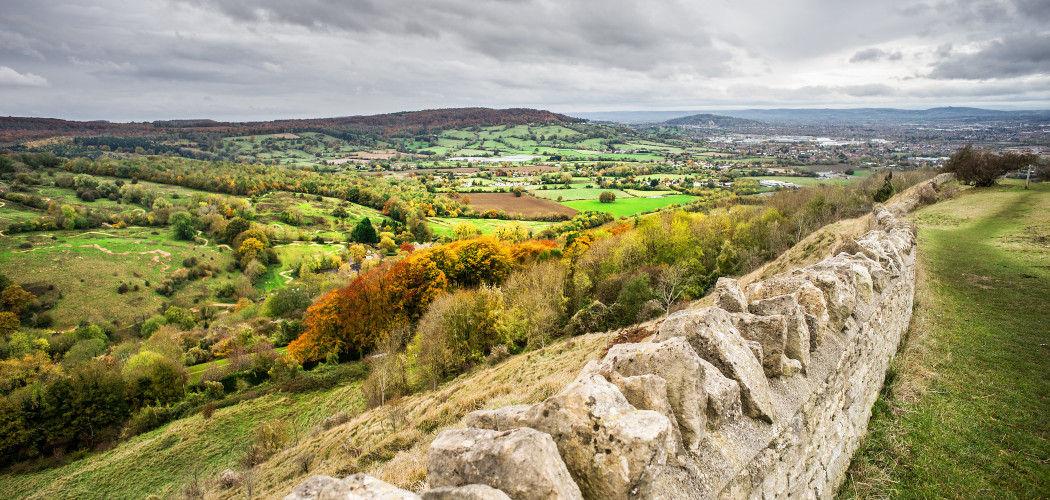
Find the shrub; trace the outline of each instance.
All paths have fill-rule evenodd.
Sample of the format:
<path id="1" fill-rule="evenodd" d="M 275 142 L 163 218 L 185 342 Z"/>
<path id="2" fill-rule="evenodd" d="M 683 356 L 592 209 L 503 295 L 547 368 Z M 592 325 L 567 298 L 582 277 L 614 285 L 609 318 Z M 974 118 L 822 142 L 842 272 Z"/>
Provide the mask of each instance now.
<path id="1" fill-rule="evenodd" d="M 287 287 L 278 290 L 271 294 L 266 300 L 263 306 L 263 311 L 267 316 L 274 317 L 281 317 L 286 316 L 294 312 L 304 310 L 312 304 L 309 293 L 305 290 L 299 287 Z"/>
<path id="2" fill-rule="evenodd" d="M 1009 152 L 999 155 L 987 150 L 977 150 L 970 144 L 953 153 L 943 167 L 943 171 L 954 173 L 961 182 L 978 187 L 985 187 L 993 185 L 999 177 L 1011 171 L 1020 169 L 1039 161 L 1039 157 L 1030 153 L 1021 154 Z"/>
<path id="3" fill-rule="evenodd" d="M 212 399 L 222 399 L 225 395 L 225 390 L 223 384 L 217 381 L 204 381 L 200 383 L 206 395 Z"/>
<path id="4" fill-rule="evenodd" d="M 147 339 L 162 326 L 167 325 L 167 321 L 164 316 L 156 315 L 144 321 L 144 322 L 140 328 L 140 337 Z"/>
<path id="5" fill-rule="evenodd" d="M 145 406 L 135 413 L 128 422 L 122 434 L 125 439 L 134 436 L 150 431 L 168 422 L 170 416 L 168 411 L 165 407 Z"/>
<path id="6" fill-rule="evenodd" d="M 285 355 L 273 361 L 272 366 L 268 372 L 269 377 L 277 383 L 282 383 L 298 376 L 302 370 L 302 367 L 294 357 Z"/>

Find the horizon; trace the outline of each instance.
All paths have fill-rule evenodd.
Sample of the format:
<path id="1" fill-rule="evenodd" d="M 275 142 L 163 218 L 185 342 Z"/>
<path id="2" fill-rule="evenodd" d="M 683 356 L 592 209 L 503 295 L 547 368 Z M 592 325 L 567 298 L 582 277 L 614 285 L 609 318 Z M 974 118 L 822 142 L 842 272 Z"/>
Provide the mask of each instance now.
<path id="1" fill-rule="evenodd" d="M 764 111 L 844 111 L 867 110 L 924 111 L 938 109 L 977 109 L 987 111 L 1012 112 L 1050 112 L 1050 105 L 1045 108 L 1016 108 L 951 105 L 922 107 L 870 106 L 861 105 L 853 107 L 751 107 L 745 106 L 734 108 L 704 109 L 629 109 L 594 111 L 561 111 L 541 108 L 474 106 L 460 107 L 442 107 L 391 111 L 368 114 L 320 116 L 279 117 L 264 119 L 251 119 L 241 120 L 210 117 L 168 117 L 149 119 L 127 120 L 114 120 L 103 118 L 92 118 L 78 119 L 53 116 L 1 115 L 0 118 L 54 119 L 75 122 L 104 122 L 118 124 L 147 123 L 170 121 L 213 121 L 219 123 L 239 123 L 308 120 L 323 120 L 384 115 L 390 114 L 473 108 L 501 110 L 518 109 L 533 109 L 590 121 L 596 121 L 582 115 L 645 114 L 676 114 L 675 118 L 697 114 L 710 114 L 718 116 L 720 112 Z"/>
<path id="2" fill-rule="evenodd" d="M 268 0 L 247 5 L 235 0 L 94 0 L 77 6 L 51 2 L 17 3 L 0 12 L 0 115 L 54 117 L 68 120 L 151 121 L 201 115 L 220 121 L 263 121 L 312 116 L 363 116 L 407 110 L 464 107 L 522 107 L 566 113 L 683 110 L 854 108 L 924 109 L 949 105 L 1009 110 L 1050 108 L 1050 5 L 1028 0 L 978 1 L 950 0 L 937 6 L 900 1 L 875 4 L 813 0 L 791 6 L 767 0 L 748 0 L 744 4 L 686 5 L 671 1 L 645 3 L 584 1 L 555 4 L 542 0 L 472 4 L 449 0 L 420 5 L 405 2 L 377 3 L 367 0 L 337 5 L 319 1 L 290 4 Z"/>

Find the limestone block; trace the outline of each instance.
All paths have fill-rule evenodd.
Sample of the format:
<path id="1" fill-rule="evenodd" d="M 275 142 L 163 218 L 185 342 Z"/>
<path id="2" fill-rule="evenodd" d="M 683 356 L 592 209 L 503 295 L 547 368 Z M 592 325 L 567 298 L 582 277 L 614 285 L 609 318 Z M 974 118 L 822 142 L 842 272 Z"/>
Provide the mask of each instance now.
<path id="1" fill-rule="evenodd" d="M 420 500 L 419 496 L 412 492 L 398 488 L 390 484 L 365 474 L 355 474 L 340 480 L 327 476 L 314 475 L 301 483 L 283 500 Z"/>
<path id="2" fill-rule="evenodd" d="M 706 427 L 707 393 L 704 386 L 704 371 L 702 366 L 704 362 L 684 337 L 676 337 L 656 343 L 644 343 L 622 344 L 613 346 L 602 361 L 602 366 L 626 376 L 653 374 L 665 379 L 667 397 L 673 410 L 685 444 L 689 449 L 694 449 L 702 440 Z"/>
<path id="3" fill-rule="evenodd" d="M 510 500 L 511 497 L 499 490 L 486 485 L 478 484 L 466 485 L 468 486 L 434 488 L 423 493 L 422 500 Z"/>
<path id="4" fill-rule="evenodd" d="M 426 458 L 429 485 L 436 487 L 459 487 L 475 484 L 484 484 L 501 491 L 514 500 L 582 499 L 581 493 L 559 455 L 557 447 L 550 435 L 527 427 L 505 431 L 493 431 L 474 428 L 447 430 L 438 435 L 428 450 Z M 497 498 L 491 495 L 483 498 Z"/>
<path id="5" fill-rule="evenodd" d="M 580 376 L 559 393 L 532 407 L 527 418 L 531 427 L 551 435 L 558 446 L 559 452 L 586 499 L 647 497 L 658 467 L 667 463 L 667 436 L 672 430 L 670 421 L 658 412 L 633 408 L 614 385 L 597 373 L 588 373 Z"/>
<path id="6" fill-rule="evenodd" d="M 721 277 L 717 280 L 713 294 L 714 300 L 714 306 L 725 310 L 728 312 L 747 312 L 747 301 L 738 281 L 730 278 Z"/>
<path id="7" fill-rule="evenodd" d="M 787 333 L 786 326 L 787 322 L 782 315 L 768 316 L 760 316 L 744 312 L 746 313 L 731 313 L 731 317 L 735 327 L 745 339 L 759 343 L 762 349 L 762 364 L 764 372 L 767 377 L 774 377 L 782 375 L 782 358 L 785 353 Z"/>
<path id="8" fill-rule="evenodd" d="M 813 316 L 812 322 L 806 322 L 810 329 L 811 351 L 814 350 L 822 344 L 824 338 L 830 330 L 830 317 L 824 292 L 804 277 L 799 275 L 780 274 L 766 280 L 749 284 L 746 293 L 750 301 L 765 299 L 787 294 L 796 294 L 799 304 L 805 309 L 806 313 Z"/>
<path id="9" fill-rule="evenodd" d="M 807 322 L 805 310 L 798 301 L 798 292 L 754 301 L 749 304 L 750 312 L 757 315 L 770 316 L 779 315 L 784 318 L 786 331 L 785 356 L 798 362 L 803 372 L 808 370 L 810 346 L 810 328 Z"/>
<path id="10" fill-rule="evenodd" d="M 308 478 L 295 487 L 292 492 L 285 496 L 283 500 L 310 500 L 319 498 L 320 492 L 327 487 L 339 482 L 340 480 L 329 476 L 321 475 L 315 475 Z"/>
<path id="11" fill-rule="evenodd" d="M 744 411 L 750 417 L 772 422 L 774 414 L 769 385 L 759 361 L 751 351 L 746 342 L 734 325 L 731 314 L 719 308 L 709 307 L 708 308 L 682 310 L 670 315 L 663 323 L 654 338 L 657 342 L 680 336 L 685 338 L 701 358 L 711 363 L 726 376 L 738 382 Z"/>
<path id="12" fill-rule="evenodd" d="M 531 409 L 532 405 L 513 405 L 492 410 L 481 410 L 472 412 L 464 418 L 463 423 L 465 426 L 491 430 L 503 431 L 527 426 L 526 416 L 527 412 Z"/>
<path id="13" fill-rule="evenodd" d="M 709 429 L 718 429 L 725 423 L 742 415 L 740 383 L 727 377 L 713 365 L 704 359 L 702 365 L 704 372 L 704 387 L 708 397 L 707 416 L 707 424 Z"/>
<path id="14" fill-rule="evenodd" d="M 671 424 L 672 429 L 667 438 L 668 460 L 668 465 L 681 465 L 685 455 L 686 451 L 679 425 L 667 393 L 667 381 L 658 375 L 649 374 L 625 377 L 614 371 L 608 370 L 601 374 L 617 387 L 631 405 L 639 409 L 655 411 L 665 416 Z M 597 370 L 599 366 L 596 361 L 591 361 L 587 367 L 594 366 Z"/>
<path id="15" fill-rule="evenodd" d="M 808 280 L 823 292 L 828 314 L 828 331 L 835 332 L 841 332 L 846 319 L 851 316 L 856 304 L 856 293 L 849 281 L 844 281 L 837 273 L 824 270 L 806 268 L 792 271 L 792 275 Z"/>

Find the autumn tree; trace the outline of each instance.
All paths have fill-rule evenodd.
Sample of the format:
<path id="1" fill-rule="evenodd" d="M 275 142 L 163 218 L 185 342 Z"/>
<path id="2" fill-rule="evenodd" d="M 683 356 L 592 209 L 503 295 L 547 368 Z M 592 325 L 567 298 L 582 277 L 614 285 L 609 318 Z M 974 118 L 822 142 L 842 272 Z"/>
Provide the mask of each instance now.
<path id="1" fill-rule="evenodd" d="M 599 196 L 599 203 L 611 203 L 615 201 L 616 197 L 614 193 L 609 191 L 603 191 Z"/>

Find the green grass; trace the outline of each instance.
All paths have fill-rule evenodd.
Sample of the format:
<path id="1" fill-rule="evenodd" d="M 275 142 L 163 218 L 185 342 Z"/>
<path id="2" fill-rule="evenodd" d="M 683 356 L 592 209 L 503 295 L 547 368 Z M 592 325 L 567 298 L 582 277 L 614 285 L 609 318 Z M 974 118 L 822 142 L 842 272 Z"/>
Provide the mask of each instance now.
<path id="1" fill-rule="evenodd" d="M 536 186 L 530 186 L 529 193 L 536 197 L 551 200 L 557 200 L 560 196 L 563 201 L 590 200 L 597 200 L 601 193 L 607 191 L 613 192 L 619 198 L 630 198 L 630 195 L 618 189 L 606 188 L 588 188 L 584 187 L 568 189 L 536 189 Z"/>
<path id="2" fill-rule="evenodd" d="M 257 287 L 268 292 L 285 286 L 295 265 L 302 262 L 304 258 L 315 255 L 338 253 L 346 248 L 344 244 L 325 244 L 301 242 L 274 246 L 274 249 L 280 259 L 281 264 L 277 266 L 271 266 L 267 269 L 267 273 L 261 278 Z"/>
<path id="3" fill-rule="evenodd" d="M 671 195 L 658 198 L 617 198 L 613 203 L 602 203 L 595 199 L 563 202 L 563 204 L 581 211 L 592 210 L 607 212 L 615 216 L 628 216 L 655 210 L 675 204 L 685 204 L 690 202 L 694 197 L 686 195 Z"/>
<path id="4" fill-rule="evenodd" d="M 227 365 L 229 363 L 229 359 L 224 358 L 205 363 L 194 365 L 187 367 L 187 371 L 189 375 L 189 384 L 192 385 L 199 383 L 205 372 Z M 287 346 L 284 347 L 276 348 L 275 351 L 282 355 L 287 351 Z"/>
<path id="5" fill-rule="evenodd" d="M 153 493 L 165 498 L 181 498 L 180 488 L 190 480 L 195 469 L 199 469 L 202 481 L 214 478 L 221 469 L 228 467 L 239 471 L 238 458 L 244 455 L 244 448 L 259 422 L 276 419 L 287 421 L 297 430 L 300 440 L 308 439 L 310 429 L 329 416 L 340 411 L 357 412 L 364 408 L 359 381 L 330 390 L 298 394 L 273 394 L 218 410 L 208 420 L 199 414 L 179 420 L 155 430 L 133 438 L 111 450 L 94 454 L 59 468 L 27 473 L 7 473 L 0 476 L 0 485 L 6 498 L 144 498 Z"/>
<path id="6" fill-rule="evenodd" d="M 919 228 L 920 274 L 917 291 L 918 309 L 903 349 L 892 366 L 888 383 L 875 407 L 867 438 L 856 455 L 841 496 L 867 498 L 1046 498 L 1050 485 L 1050 312 L 1050 185 L 1037 185 L 1025 192 L 1017 182 L 998 187 L 966 191 L 955 200 L 939 203 L 916 212 L 913 217 Z"/>
<path id="7" fill-rule="evenodd" d="M 75 325 L 80 319 L 101 322 L 117 321 L 125 325 L 154 313 L 166 299 L 154 291 L 167 275 L 181 267 L 184 259 L 192 256 L 223 270 L 232 259 L 232 253 L 219 251 L 211 240 L 207 246 L 198 246 L 186 241 L 175 240 L 168 229 L 128 228 L 91 231 L 60 231 L 53 233 L 29 233 L 0 238 L 0 269 L 15 282 L 25 285 L 54 285 L 64 296 L 50 312 L 55 321 L 54 327 L 60 329 Z M 223 272 L 214 278 L 189 282 L 172 297 L 177 302 L 192 306 L 195 298 L 208 300 L 212 290 L 234 278 L 238 274 Z M 118 295 L 117 288 L 122 282 L 139 286 L 139 290 Z M 27 241 L 34 246 L 26 253 L 19 245 Z"/>
<path id="8" fill-rule="evenodd" d="M 536 233 L 549 226 L 555 224 L 551 222 L 486 219 L 458 218 L 446 218 L 432 217 L 427 219 L 436 235 L 443 236 L 453 237 L 452 230 L 453 225 L 459 223 L 469 223 L 475 225 L 483 235 L 493 234 L 499 226 L 510 224 L 519 223 Z"/>

